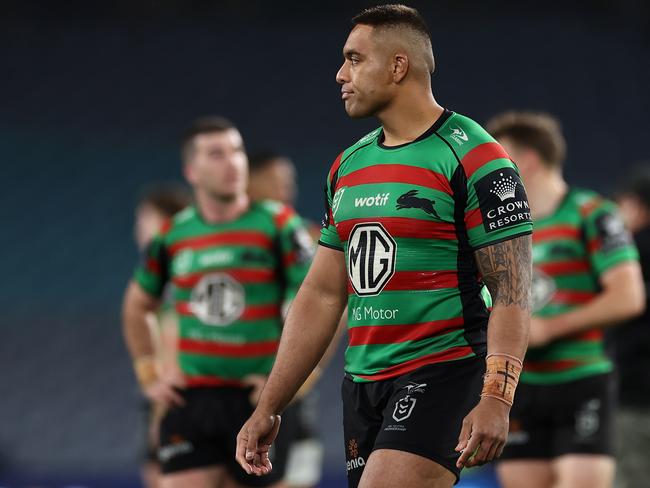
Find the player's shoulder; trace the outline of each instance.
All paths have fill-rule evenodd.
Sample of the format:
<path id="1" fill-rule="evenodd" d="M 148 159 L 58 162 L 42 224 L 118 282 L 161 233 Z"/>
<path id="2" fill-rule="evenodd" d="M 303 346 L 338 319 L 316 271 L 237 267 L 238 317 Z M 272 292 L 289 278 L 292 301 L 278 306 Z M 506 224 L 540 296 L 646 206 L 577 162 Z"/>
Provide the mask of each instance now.
<path id="1" fill-rule="evenodd" d="M 572 187 L 569 191 L 569 195 L 568 196 L 576 209 L 583 218 L 588 218 L 596 215 L 602 212 L 615 212 L 617 207 L 615 203 L 598 192 L 594 190 L 580 187 Z"/>
<path id="2" fill-rule="evenodd" d="M 198 219 L 196 209 L 192 206 L 188 206 L 163 222 L 158 234 L 165 241 L 171 241 L 178 235 L 179 231 L 182 233 Z"/>
<path id="3" fill-rule="evenodd" d="M 269 199 L 265 199 L 252 203 L 251 210 L 260 214 L 264 217 L 272 222 L 276 228 L 282 228 L 297 214 L 295 210 L 292 206 L 279 201 Z"/>
<path id="4" fill-rule="evenodd" d="M 518 176 L 518 170 L 505 150 L 479 123 L 466 116 L 453 112 L 445 120 L 436 131 L 439 137 L 444 140 L 447 146 L 457 162 L 463 169 L 468 178 L 481 178 L 487 174 L 497 170 L 507 170 L 512 173 L 512 177 Z"/>
<path id="5" fill-rule="evenodd" d="M 353 144 L 347 148 L 342 152 L 342 159 L 345 159 L 361 149 L 368 147 L 372 144 L 377 141 L 381 133 L 381 127 L 378 127 L 373 130 L 362 137 Z"/>
<path id="6" fill-rule="evenodd" d="M 469 117 L 452 111 L 437 131 L 438 135 L 441 137 L 458 153 L 465 154 L 480 145 L 487 143 L 496 143 L 495 139 L 477 122 Z"/>
<path id="7" fill-rule="evenodd" d="M 350 160 L 363 149 L 369 147 L 373 146 L 373 144 L 381 134 L 381 127 L 378 127 L 362 137 L 353 144 L 349 146 L 339 153 L 332 163 L 328 172 L 328 181 L 332 182 L 332 180 L 339 170 L 342 164 Z"/>

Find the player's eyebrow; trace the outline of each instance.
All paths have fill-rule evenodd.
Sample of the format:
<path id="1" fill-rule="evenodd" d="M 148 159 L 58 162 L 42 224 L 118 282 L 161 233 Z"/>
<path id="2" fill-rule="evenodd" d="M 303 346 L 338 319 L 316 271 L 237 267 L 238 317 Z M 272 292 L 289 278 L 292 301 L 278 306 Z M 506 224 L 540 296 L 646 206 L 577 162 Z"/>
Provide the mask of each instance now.
<path id="1" fill-rule="evenodd" d="M 359 52 L 353 49 L 344 49 L 343 53 L 344 57 L 348 59 L 352 57 L 353 56 L 363 56 Z"/>

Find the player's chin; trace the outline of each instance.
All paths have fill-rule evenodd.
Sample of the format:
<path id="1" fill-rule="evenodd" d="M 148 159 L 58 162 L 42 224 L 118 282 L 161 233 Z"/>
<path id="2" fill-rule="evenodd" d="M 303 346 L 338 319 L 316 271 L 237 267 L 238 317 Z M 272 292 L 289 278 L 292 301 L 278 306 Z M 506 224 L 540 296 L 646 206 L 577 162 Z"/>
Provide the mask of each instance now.
<path id="1" fill-rule="evenodd" d="M 349 117 L 354 118 L 365 118 L 373 115 L 372 111 L 365 109 L 357 104 L 347 103 L 345 105 L 345 110 Z"/>

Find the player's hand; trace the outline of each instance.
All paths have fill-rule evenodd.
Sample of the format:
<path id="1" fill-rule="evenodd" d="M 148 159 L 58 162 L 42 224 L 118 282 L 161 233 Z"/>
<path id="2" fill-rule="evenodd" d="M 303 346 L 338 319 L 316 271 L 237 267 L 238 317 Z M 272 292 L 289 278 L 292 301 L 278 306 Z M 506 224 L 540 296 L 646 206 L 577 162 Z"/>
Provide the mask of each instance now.
<path id="1" fill-rule="evenodd" d="M 532 317 L 531 319 L 529 333 L 529 339 L 528 343 L 529 347 L 540 347 L 549 343 L 555 337 L 553 337 L 551 324 L 549 319 L 545 319 L 537 317 Z"/>
<path id="2" fill-rule="evenodd" d="M 281 421 L 281 417 L 277 415 L 261 413 L 256 410 L 242 428 L 237 436 L 236 455 L 236 460 L 247 473 L 259 476 L 267 474 L 271 472 L 272 466 L 269 456 L 269 450 L 278 433 Z"/>
<path id="3" fill-rule="evenodd" d="M 252 387 L 249 397 L 251 404 L 255 407 L 257 406 L 260 396 L 268 378 L 266 375 L 260 375 L 252 374 L 243 378 L 243 384 L 248 387 Z"/>
<path id="4" fill-rule="evenodd" d="M 484 464 L 500 457 L 506 442 L 508 432 L 510 407 L 505 403 L 497 399 L 485 396 L 474 409 L 467 415 L 463 421 L 458 445 L 455 450 L 462 453 L 456 464 L 458 468 L 471 467 Z"/>
<path id="5" fill-rule="evenodd" d="M 174 406 L 185 406 L 185 401 L 176 389 L 178 386 L 164 379 L 158 379 L 143 387 L 143 391 L 149 400 L 155 404 L 162 406 L 164 408 L 168 408 Z"/>

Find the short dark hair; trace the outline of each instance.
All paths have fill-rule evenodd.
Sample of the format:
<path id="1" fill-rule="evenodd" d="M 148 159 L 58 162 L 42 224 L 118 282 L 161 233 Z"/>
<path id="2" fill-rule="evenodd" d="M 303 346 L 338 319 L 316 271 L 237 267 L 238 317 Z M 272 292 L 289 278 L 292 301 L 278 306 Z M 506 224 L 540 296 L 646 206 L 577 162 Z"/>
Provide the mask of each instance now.
<path id="1" fill-rule="evenodd" d="M 220 116 L 206 116 L 195 119 L 184 132 L 181 139 L 181 153 L 183 161 L 187 161 L 192 150 L 192 145 L 195 137 L 202 134 L 224 132 L 230 129 L 236 129 L 236 126 L 227 118 Z"/>
<path id="2" fill-rule="evenodd" d="M 352 18 L 351 21 L 354 26 L 361 24 L 377 27 L 390 27 L 407 26 L 415 30 L 431 40 L 431 35 L 425 20 L 415 8 L 400 4 L 388 4 L 367 8 Z"/>
<path id="3" fill-rule="evenodd" d="M 190 190 L 184 185 L 180 183 L 158 182 L 147 185 L 140 193 L 138 200 L 138 206 L 145 205 L 150 205 L 164 216 L 170 218 L 177 213 L 192 203 L 192 195 Z"/>
<path id="4" fill-rule="evenodd" d="M 263 170 L 271 165 L 275 161 L 279 159 L 286 158 L 286 156 L 277 152 L 270 150 L 261 150 L 259 151 L 251 152 L 248 156 L 250 173 L 252 173 Z"/>
<path id="5" fill-rule="evenodd" d="M 617 196 L 630 195 L 635 197 L 650 211 L 650 161 L 639 163 L 628 173 L 617 189 Z"/>
<path id="6" fill-rule="evenodd" d="M 534 150 L 549 167 L 556 168 L 561 167 L 566 156 L 566 142 L 561 129 L 561 125 L 556 118 L 546 113 L 524 112 L 509 111 L 493 117 L 487 124 L 487 130 L 495 139 L 507 138 L 518 145 Z"/>

